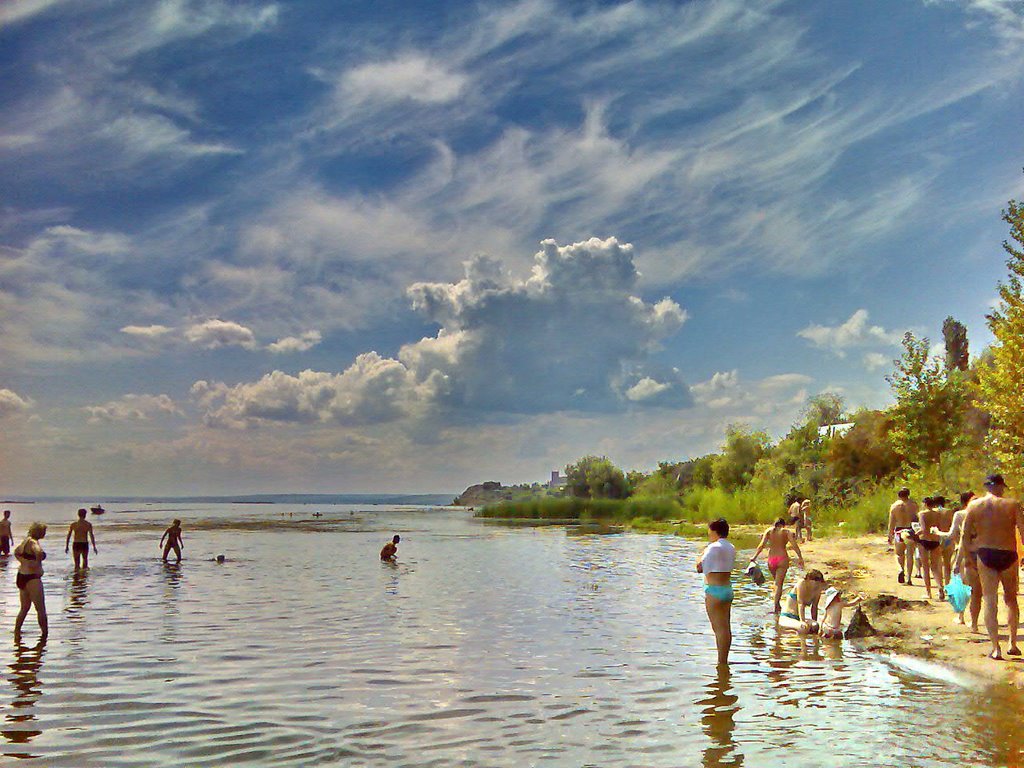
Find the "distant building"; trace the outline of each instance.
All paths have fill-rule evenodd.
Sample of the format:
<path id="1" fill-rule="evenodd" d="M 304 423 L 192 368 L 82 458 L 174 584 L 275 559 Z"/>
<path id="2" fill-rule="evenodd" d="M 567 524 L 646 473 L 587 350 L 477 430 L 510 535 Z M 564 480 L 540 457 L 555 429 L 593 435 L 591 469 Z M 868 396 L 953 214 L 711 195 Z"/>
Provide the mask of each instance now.
<path id="1" fill-rule="evenodd" d="M 551 489 L 562 488 L 567 484 L 567 477 L 561 476 L 559 470 L 553 470 L 547 487 Z"/>
<path id="2" fill-rule="evenodd" d="M 853 423 L 840 423 L 838 424 L 826 425 L 819 428 L 818 433 L 820 438 L 826 438 L 843 437 L 856 425 Z"/>

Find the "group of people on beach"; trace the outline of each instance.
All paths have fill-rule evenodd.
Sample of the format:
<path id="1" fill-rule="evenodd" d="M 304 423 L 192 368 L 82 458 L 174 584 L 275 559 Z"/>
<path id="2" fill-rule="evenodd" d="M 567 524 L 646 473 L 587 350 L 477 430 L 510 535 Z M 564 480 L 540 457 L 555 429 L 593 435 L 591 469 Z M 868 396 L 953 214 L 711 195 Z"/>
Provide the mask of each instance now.
<path id="1" fill-rule="evenodd" d="M 1020 503 L 1006 495 L 1008 489 L 1002 474 L 990 474 L 984 479 L 985 495 L 977 496 L 972 490 L 960 493 L 958 509 L 948 509 L 943 495 L 922 498 L 922 506 L 912 499 L 909 488 L 902 488 L 889 510 L 888 541 L 893 549 L 899 570 L 897 582 L 911 587 L 915 577 L 923 580 L 928 598 L 933 599 L 933 580 L 940 600 L 946 600 L 945 586 L 950 584 L 953 576 L 958 575 L 971 590 L 969 605 L 972 632 L 977 632 L 981 611 L 984 606 L 986 628 L 991 644 L 990 658 L 1002 659 L 998 620 L 998 594 L 1001 588 L 1007 614 L 1009 647 L 1007 653 L 1014 656 L 1021 654 L 1017 641 L 1019 614 L 1018 605 L 1020 542 L 1024 537 L 1024 517 Z M 960 611 L 958 621 L 965 624 L 964 611 Z"/>
<path id="2" fill-rule="evenodd" d="M 758 546 L 749 561 L 748 571 L 758 583 L 763 582 L 763 576 L 756 564 L 761 553 L 767 550 L 767 566 L 772 578 L 774 609 L 780 629 L 836 639 L 842 637 L 843 608 L 859 606 L 860 598 L 846 599 L 838 589 L 828 583 L 820 569 L 806 569 L 800 543 L 811 539 L 810 500 L 805 498 L 793 498 L 788 505 L 788 516 L 778 518 L 763 534 Z M 719 664 L 726 664 L 731 646 L 731 608 L 734 595 L 731 578 L 736 558 L 736 548 L 728 541 L 729 523 L 720 517 L 708 525 L 709 544 L 697 560 L 696 570 L 705 577 L 705 606 L 716 640 Z M 785 608 L 781 603 L 791 562 L 790 549 L 803 573 L 787 594 Z M 822 621 L 818 621 L 819 609 L 824 611 Z"/>
<path id="3" fill-rule="evenodd" d="M 928 599 L 933 599 L 933 579 L 940 600 L 946 600 L 946 588 L 957 574 L 971 590 L 969 605 L 972 631 L 976 631 L 983 604 L 986 628 L 991 642 L 990 659 L 1003 659 L 998 619 L 998 595 L 1000 588 L 1007 611 L 1009 655 L 1022 655 L 1018 643 L 1018 602 L 1020 550 L 1024 537 L 1024 514 L 1020 502 L 1006 496 L 1007 486 L 1002 474 L 989 474 L 984 481 L 986 492 L 980 497 L 972 491 L 961 492 L 959 509 L 948 509 L 943 495 L 923 498 L 923 508 L 912 499 L 909 488 L 901 488 L 889 511 L 888 539 L 899 566 L 898 583 L 912 586 L 914 576 L 923 580 Z M 820 569 L 806 569 L 800 544 L 811 539 L 810 501 L 799 497 L 788 502 L 788 513 L 764 532 L 747 568 L 753 578 L 761 571 L 755 566 L 761 553 L 767 550 L 767 566 L 773 580 L 774 609 L 780 629 L 830 638 L 842 638 L 842 610 L 860 605 L 861 598 L 846 599 L 840 591 L 828 583 Z M 722 518 L 708 523 L 709 544 L 697 559 L 696 570 L 705 576 L 705 607 L 716 639 L 719 664 L 727 663 L 732 640 L 731 609 L 734 594 L 731 579 L 737 550 L 728 540 L 730 524 Z M 803 572 L 781 602 L 791 564 L 790 549 Z M 819 624 L 818 615 L 822 601 L 825 615 Z M 959 612 L 958 622 L 964 623 L 964 611 Z"/>
<path id="4" fill-rule="evenodd" d="M 23 624 L 30 609 L 35 608 L 41 634 L 40 640 L 45 640 L 48 634 L 48 623 L 42 579 L 43 563 L 47 556 L 40 542 L 46 537 L 47 525 L 35 521 L 29 527 L 25 538 L 12 552 L 18 563 L 16 585 L 19 591 L 20 605 L 14 628 L 15 640 L 20 638 Z M 77 518 L 69 525 L 65 545 L 65 554 L 71 553 L 74 561 L 74 570 L 78 572 L 87 568 L 89 564 L 89 544 L 91 540 L 93 553 L 98 554 L 93 525 L 87 519 L 87 509 L 78 509 Z M 182 546 L 181 521 L 175 519 L 160 540 L 159 546 L 163 548 L 163 561 L 168 562 L 169 552 L 174 551 L 180 563 Z M 9 557 L 14 542 L 10 510 L 4 510 L 0 526 L 0 557 Z"/>

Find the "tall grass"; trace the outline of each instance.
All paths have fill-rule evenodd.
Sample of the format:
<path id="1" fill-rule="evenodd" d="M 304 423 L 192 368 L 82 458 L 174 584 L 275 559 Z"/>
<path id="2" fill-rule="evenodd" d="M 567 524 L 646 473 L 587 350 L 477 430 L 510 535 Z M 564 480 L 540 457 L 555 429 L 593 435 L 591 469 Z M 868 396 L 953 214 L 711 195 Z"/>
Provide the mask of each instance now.
<path id="1" fill-rule="evenodd" d="M 556 519 L 628 523 L 635 518 L 643 517 L 653 521 L 680 519 L 681 508 L 676 498 L 646 498 L 621 500 L 563 497 L 507 502 L 489 505 L 478 511 L 476 516 L 490 518 L 551 520 Z"/>

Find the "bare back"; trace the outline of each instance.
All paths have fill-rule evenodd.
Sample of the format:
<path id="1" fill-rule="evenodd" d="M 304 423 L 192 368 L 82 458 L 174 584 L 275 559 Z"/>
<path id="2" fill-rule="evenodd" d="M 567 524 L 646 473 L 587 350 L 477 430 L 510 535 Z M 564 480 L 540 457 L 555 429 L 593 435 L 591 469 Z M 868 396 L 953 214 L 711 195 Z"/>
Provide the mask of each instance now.
<path id="1" fill-rule="evenodd" d="M 926 540 L 935 541 L 939 541 L 939 533 L 943 520 L 943 515 L 938 509 L 932 509 L 926 508 L 918 513 L 918 521 L 921 527 L 919 537 Z"/>
<path id="2" fill-rule="evenodd" d="M 890 506 L 890 527 L 894 529 L 903 528 L 909 528 L 913 522 L 918 522 L 918 507 L 917 503 L 911 500 L 899 499 Z"/>
<path id="3" fill-rule="evenodd" d="M 769 557 L 787 557 L 787 546 L 792 540 L 792 534 L 788 529 L 780 527 L 776 528 L 774 527 L 767 532 L 767 538 L 769 549 Z"/>
<path id="4" fill-rule="evenodd" d="M 968 505 L 964 525 L 964 538 L 972 542 L 972 549 L 989 548 L 1017 551 L 1017 531 L 1024 533 L 1024 520 L 1019 502 L 1014 499 L 1000 497 L 990 493 L 979 499 L 975 499 Z"/>

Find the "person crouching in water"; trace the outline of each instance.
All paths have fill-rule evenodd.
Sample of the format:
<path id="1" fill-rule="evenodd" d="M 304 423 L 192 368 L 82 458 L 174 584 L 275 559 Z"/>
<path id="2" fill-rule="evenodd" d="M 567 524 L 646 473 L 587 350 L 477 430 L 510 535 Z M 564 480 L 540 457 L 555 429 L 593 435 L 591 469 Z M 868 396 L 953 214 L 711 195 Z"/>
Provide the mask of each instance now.
<path id="1" fill-rule="evenodd" d="M 797 558 L 800 567 L 804 569 L 804 561 L 795 535 L 785 527 L 786 523 L 785 518 L 778 518 L 772 527 L 765 531 L 758 547 L 749 562 L 754 563 L 764 548 L 769 547 L 767 565 L 774 580 L 774 613 L 781 613 L 781 599 L 790 562 L 787 548 L 792 547 Z"/>
<path id="2" fill-rule="evenodd" d="M 863 600 L 859 597 L 849 600 L 845 599 L 840 591 L 834 587 L 830 587 L 824 592 L 823 601 L 825 615 L 819 627 L 820 636 L 827 639 L 843 639 L 843 622 L 842 613 L 845 608 L 854 608 L 860 605 Z"/>
<path id="3" fill-rule="evenodd" d="M 820 570 L 813 569 L 806 572 L 803 577 L 788 594 L 786 608 L 781 613 L 779 619 L 779 627 L 786 629 L 794 630 L 802 634 L 815 634 L 818 630 L 818 611 L 820 598 L 828 586 Z M 806 609 L 809 605 L 811 609 L 811 619 L 806 619 Z"/>
<path id="4" fill-rule="evenodd" d="M 46 534 L 47 526 L 41 523 L 35 522 L 29 528 L 26 539 L 13 552 L 19 563 L 19 567 L 16 579 L 20 600 L 20 609 L 15 622 L 14 633 L 16 642 L 20 637 L 22 626 L 30 608 L 34 605 L 41 633 L 41 640 L 46 639 L 48 632 L 48 625 L 43 586 L 41 577 L 43 572 L 42 561 L 47 557 L 39 542 Z"/>
<path id="5" fill-rule="evenodd" d="M 731 627 L 731 607 L 733 599 L 733 589 L 731 583 L 731 573 L 735 565 L 736 553 L 735 547 L 727 539 L 729 532 L 729 523 L 721 517 L 708 524 L 708 537 L 710 542 L 696 562 L 696 571 L 704 575 L 705 581 L 705 604 L 708 617 L 716 639 L 718 665 L 727 665 L 732 638 Z"/>
<path id="6" fill-rule="evenodd" d="M 400 541 L 400 536 L 396 534 L 391 541 L 386 544 L 382 549 L 380 553 L 380 560 L 383 562 L 387 562 L 392 563 L 396 562 L 397 550 L 397 546 Z"/>

